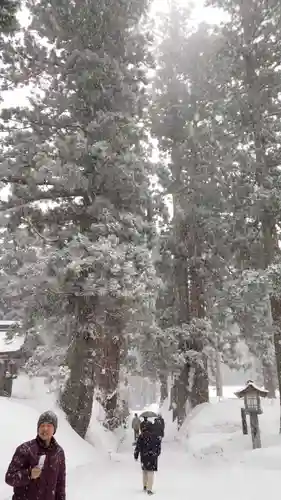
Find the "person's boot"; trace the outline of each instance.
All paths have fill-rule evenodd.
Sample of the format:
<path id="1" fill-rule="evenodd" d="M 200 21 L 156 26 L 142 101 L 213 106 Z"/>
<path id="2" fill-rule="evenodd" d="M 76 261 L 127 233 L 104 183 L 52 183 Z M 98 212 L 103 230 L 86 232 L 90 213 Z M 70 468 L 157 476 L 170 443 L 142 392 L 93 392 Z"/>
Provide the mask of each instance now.
<path id="1" fill-rule="evenodd" d="M 143 486 L 143 491 L 147 492 L 145 491 L 147 491 L 147 486 Z"/>
<path id="2" fill-rule="evenodd" d="M 147 494 L 149 495 L 153 495 L 153 492 L 151 490 L 147 490 Z"/>

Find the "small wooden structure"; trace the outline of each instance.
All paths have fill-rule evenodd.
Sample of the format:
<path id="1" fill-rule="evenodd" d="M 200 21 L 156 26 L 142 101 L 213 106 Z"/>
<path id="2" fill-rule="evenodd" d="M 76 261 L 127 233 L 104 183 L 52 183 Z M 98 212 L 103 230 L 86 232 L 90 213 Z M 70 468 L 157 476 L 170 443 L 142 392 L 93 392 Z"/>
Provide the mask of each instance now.
<path id="1" fill-rule="evenodd" d="M 19 361 L 21 358 L 21 349 L 24 342 L 24 338 L 19 336 L 16 334 L 10 341 L 7 335 L 10 329 L 16 327 L 16 322 L 10 321 L 6 321 L 0 320 L 0 396 L 4 396 L 9 397 L 12 395 L 12 389 L 13 381 L 17 376 Z"/>
<path id="2" fill-rule="evenodd" d="M 253 449 L 261 448 L 261 442 L 259 424 L 258 415 L 263 413 L 261 406 L 261 397 L 266 397 L 269 392 L 259 387 L 251 380 L 249 380 L 245 387 L 235 393 L 236 396 L 240 399 L 244 398 L 244 411 L 241 411 L 242 421 L 242 425 L 243 433 L 247 435 L 247 428 L 246 415 L 248 414 L 250 417 L 251 434 L 252 436 Z"/>

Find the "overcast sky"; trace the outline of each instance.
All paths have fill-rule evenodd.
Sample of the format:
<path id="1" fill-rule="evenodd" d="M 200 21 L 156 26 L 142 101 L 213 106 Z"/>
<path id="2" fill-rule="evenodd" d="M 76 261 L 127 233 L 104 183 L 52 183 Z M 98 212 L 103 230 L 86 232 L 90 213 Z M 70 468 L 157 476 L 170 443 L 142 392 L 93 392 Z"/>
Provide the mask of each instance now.
<path id="1" fill-rule="evenodd" d="M 192 4 L 196 6 L 193 11 L 192 17 L 193 17 L 195 22 L 199 23 L 203 21 L 207 21 L 211 24 L 219 23 L 222 19 L 222 14 L 218 9 L 212 8 L 208 8 L 204 7 L 205 0 L 192 0 Z M 152 12 L 165 11 L 168 7 L 169 0 L 153 0 Z M 188 0 L 177 0 L 177 3 L 184 6 L 190 3 Z"/>

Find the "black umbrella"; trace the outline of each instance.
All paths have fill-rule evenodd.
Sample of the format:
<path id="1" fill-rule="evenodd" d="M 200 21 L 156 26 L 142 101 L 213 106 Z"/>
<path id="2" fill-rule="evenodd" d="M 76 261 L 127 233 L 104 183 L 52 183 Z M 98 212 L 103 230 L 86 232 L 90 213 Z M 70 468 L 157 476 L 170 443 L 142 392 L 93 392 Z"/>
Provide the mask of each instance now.
<path id="1" fill-rule="evenodd" d="M 145 411 L 139 416 L 142 418 L 157 418 L 157 414 L 151 411 Z"/>

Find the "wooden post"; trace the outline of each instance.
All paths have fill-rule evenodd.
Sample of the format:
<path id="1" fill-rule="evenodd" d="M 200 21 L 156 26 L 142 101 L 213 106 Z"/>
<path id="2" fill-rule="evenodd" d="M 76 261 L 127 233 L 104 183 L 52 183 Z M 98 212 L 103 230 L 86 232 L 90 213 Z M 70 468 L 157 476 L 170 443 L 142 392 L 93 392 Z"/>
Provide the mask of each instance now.
<path id="1" fill-rule="evenodd" d="M 3 397 L 5 395 L 4 392 L 4 384 L 5 368 L 4 363 L 0 358 L 0 397 Z"/>
<path id="2" fill-rule="evenodd" d="M 5 376 L 4 379 L 4 385 L 3 389 L 4 395 L 5 397 L 9 397 L 9 399 L 12 395 L 12 392 L 13 380 L 11 376 Z"/>
<path id="3" fill-rule="evenodd" d="M 221 368 L 221 354 L 217 349 L 216 351 L 216 368 L 215 372 L 216 378 L 216 395 L 218 398 L 222 398 L 223 396 L 223 386 Z"/>
<path id="4" fill-rule="evenodd" d="M 245 408 L 241 408 L 241 415 L 242 425 L 242 429 L 243 435 L 248 435 L 248 427 L 247 423 L 246 414 Z"/>
<path id="5" fill-rule="evenodd" d="M 258 415 L 256 412 L 250 412 L 250 423 L 252 439 L 253 449 L 261 448 L 261 441 L 259 424 Z"/>

